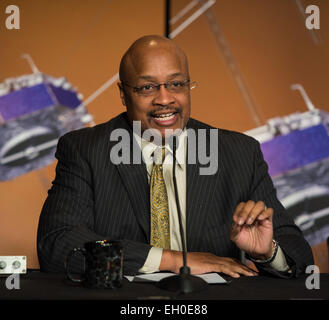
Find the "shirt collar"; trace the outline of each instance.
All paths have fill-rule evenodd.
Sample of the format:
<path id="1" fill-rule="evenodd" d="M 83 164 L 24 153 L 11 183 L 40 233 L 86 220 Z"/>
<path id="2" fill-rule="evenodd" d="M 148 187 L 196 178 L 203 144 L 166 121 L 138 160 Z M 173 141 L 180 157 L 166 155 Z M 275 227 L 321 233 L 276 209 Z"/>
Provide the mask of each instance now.
<path id="1" fill-rule="evenodd" d="M 142 151 L 142 153 L 145 163 L 148 164 L 153 163 L 153 155 L 154 151 L 159 147 L 157 145 L 144 139 L 140 137 L 137 133 L 133 132 L 135 138 Z M 178 146 L 176 150 L 176 162 L 181 168 L 185 162 L 185 147 L 186 141 L 185 137 L 187 136 L 186 128 L 184 128 L 181 133 L 178 137 Z M 173 152 L 170 145 L 166 144 L 165 146 L 166 150 L 165 161 L 164 159 L 164 164 L 172 164 L 173 160 Z"/>

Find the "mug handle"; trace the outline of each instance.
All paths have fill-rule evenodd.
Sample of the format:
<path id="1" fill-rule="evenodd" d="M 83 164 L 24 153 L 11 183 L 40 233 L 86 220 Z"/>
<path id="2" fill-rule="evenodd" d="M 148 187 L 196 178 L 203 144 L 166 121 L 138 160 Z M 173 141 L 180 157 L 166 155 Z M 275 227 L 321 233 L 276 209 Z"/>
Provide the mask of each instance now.
<path id="1" fill-rule="evenodd" d="M 80 253 L 85 257 L 86 252 L 84 248 L 73 248 L 68 254 L 66 258 L 65 264 L 66 274 L 66 275 L 70 281 L 81 283 L 83 280 L 82 276 L 80 279 L 74 278 L 72 276 L 69 270 L 69 263 L 73 255 Z"/>

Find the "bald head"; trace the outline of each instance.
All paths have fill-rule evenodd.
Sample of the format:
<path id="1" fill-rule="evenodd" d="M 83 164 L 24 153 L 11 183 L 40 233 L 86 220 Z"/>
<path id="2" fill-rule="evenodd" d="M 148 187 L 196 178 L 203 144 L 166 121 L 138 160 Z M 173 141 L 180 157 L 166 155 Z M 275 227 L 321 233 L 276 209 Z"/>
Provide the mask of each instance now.
<path id="1" fill-rule="evenodd" d="M 122 104 L 127 108 L 127 116 L 131 123 L 135 121 L 140 121 L 141 130 L 143 132 L 148 129 L 161 135 L 164 140 L 166 136 L 166 130 L 173 130 L 185 128 L 190 115 L 190 93 L 188 63 L 185 53 L 171 40 L 157 35 L 145 36 L 135 41 L 129 48 L 122 58 L 120 65 L 120 83 L 118 83 Z M 157 91 L 149 91 L 152 85 L 157 85 Z M 170 82 L 173 86 L 167 86 Z"/>
<path id="2" fill-rule="evenodd" d="M 182 70 L 184 70 L 186 77 L 189 77 L 187 56 L 186 56 L 182 49 L 177 46 L 173 41 L 165 37 L 157 35 L 147 35 L 149 36 L 144 36 L 138 39 L 131 45 L 123 56 L 121 60 L 120 67 L 119 71 L 120 81 L 130 83 L 130 79 L 134 77 L 135 74 L 139 72 L 140 65 L 147 62 L 152 63 L 152 59 L 156 57 L 163 56 L 163 57 L 170 56 L 175 58 L 180 65 Z"/>

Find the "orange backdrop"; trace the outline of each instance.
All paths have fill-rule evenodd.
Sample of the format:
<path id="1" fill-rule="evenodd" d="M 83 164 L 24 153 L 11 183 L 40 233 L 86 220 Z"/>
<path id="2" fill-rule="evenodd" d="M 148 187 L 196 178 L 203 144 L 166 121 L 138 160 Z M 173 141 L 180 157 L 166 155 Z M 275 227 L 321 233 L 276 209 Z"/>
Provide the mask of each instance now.
<path id="1" fill-rule="evenodd" d="M 116 73 L 122 54 L 135 39 L 146 34 L 164 34 L 164 0 L 58 0 L 54 1 L 34 0 L 1 0 L 0 5 L 0 79 L 32 73 L 26 61 L 20 58 L 22 53 L 30 53 L 40 71 L 56 77 L 65 76 L 86 98 Z M 306 111 L 306 107 L 299 93 L 290 89 L 292 83 L 301 83 L 317 108 L 329 111 L 329 60 L 329 2 L 325 0 L 300 0 L 301 5 L 317 4 L 320 9 L 320 29 L 310 32 L 305 26 L 305 19 L 302 15 L 295 0 L 217 0 L 210 10 L 216 19 L 216 24 L 225 38 L 229 50 L 239 70 L 250 98 L 262 124 L 272 117 L 283 116 L 298 111 Z M 192 116 L 215 126 L 244 132 L 257 126 L 233 77 L 222 50 L 216 41 L 216 35 L 205 15 L 201 15 L 173 40 L 186 51 L 189 58 L 191 78 L 200 84 L 192 93 Z M 0 183 L 0 255 L 28 255 L 28 268 L 38 268 L 36 249 L 36 232 L 40 211 L 54 176 L 55 163 L 7 182 Z M 104 122 L 124 110 L 120 101 L 117 87 L 115 83 L 86 107 L 97 123 Z M 12 3 L 20 8 L 20 30 L 7 30 L 5 26 L 5 8 Z M 327 246 L 322 244 L 312 249 L 321 272 L 329 272 Z M 191 0 L 172 0 L 171 16 L 176 16 Z M 173 30 L 200 6 L 196 6 L 192 11 L 173 25 Z"/>

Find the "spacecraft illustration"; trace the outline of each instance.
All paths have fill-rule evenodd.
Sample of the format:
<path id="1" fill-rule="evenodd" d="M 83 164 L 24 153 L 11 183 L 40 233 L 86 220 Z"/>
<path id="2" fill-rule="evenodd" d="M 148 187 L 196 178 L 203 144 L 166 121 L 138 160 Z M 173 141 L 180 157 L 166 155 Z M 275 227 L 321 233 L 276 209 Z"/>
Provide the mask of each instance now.
<path id="1" fill-rule="evenodd" d="M 307 241 L 313 246 L 327 240 L 329 236 L 329 113 L 316 109 L 304 89 L 300 84 L 294 84 L 290 88 L 300 92 L 309 110 L 305 113 L 296 113 L 283 117 L 279 117 L 268 120 L 267 124 L 244 133 L 255 138 L 260 142 L 265 161 L 268 163 L 269 169 L 278 197 L 296 223 L 303 232 Z"/>
<path id="2" fill-rule="evenodd" d="M 92 117 L 87 111 L 82 101 L 82 97 L 64 77 L 56 78 L 40 72 L 28 54 L 21 56 L 27 59 L 33 71 L 32 74 L 6 79 L 0 85 L 0 182 L 12 179 L 33 170 L 44 167 L 54 161 L 54 154 L 59 137 L 65 133 L 85 126 L 93 121 Z"/>

